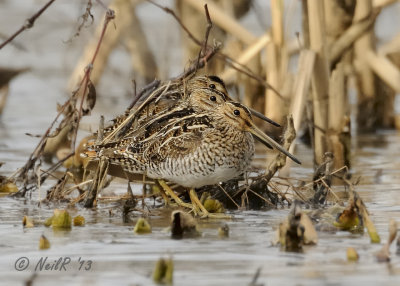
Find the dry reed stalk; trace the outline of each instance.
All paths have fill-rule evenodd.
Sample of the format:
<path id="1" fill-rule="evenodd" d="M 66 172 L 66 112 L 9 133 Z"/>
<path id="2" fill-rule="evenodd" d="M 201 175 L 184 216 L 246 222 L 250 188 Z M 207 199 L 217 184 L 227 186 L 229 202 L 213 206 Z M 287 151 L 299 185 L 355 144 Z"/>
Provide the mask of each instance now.
<path id="1" fill-rule="evenodd" d="M 372 3 L 373 7 L 376 8 L 382 8 L 388 6 L 397 2 L 399 1 L 397 0 L 373 0 Z"/>
<path id="2" fill-rule="evenodd" d="M 188 4 L 197 10 L 202 13 L 204 12 L 204 5 L 207 3 L 210 14 L 212 21 L 217 25 L 224 30 L 237 38 L 245 44 L 250 45 L 257 41 L 257 37 L 250 32 L 246 29 L 237 21 L 226 13 L 214 3 L 209 1 L 189 0 L 183 0 Z"/>
<path id="3" fill-rule="evenodd" d="M 45 132 L 34 150 L 29 157 L 26 163 L 9 177 L 9 180 L 20 181 L 24 186 L 16 193 L 12 196 L 20 197 L 24 197 L 28 191 L 32 191 L 37 187 L 36 180 L 42 185 L 50 173 L 56 170 L 62 163 L 73 155 L 72 153 L 52 166 L 44 173 L 47 175 L 40 175 L 40 180 L 36 171 L 41 166 L 41 161 L 37 162 L 43 154 L 43 151 L 50 134 L 55 135 L 66 125 L 71 125 L 74 127 L 70 134 L 71 142 L 71 150 L 75 150 L 76 139 L 80 121 L 83 116 L 90 112 L 94 105 L 96 95 L 95 90 L 90 79 L 91 71 L 96 59 L 109 23 L 115 18 L 115 14 L 113 10 L 107 9 L 102 30 L 96 47 L 89 63 L 84 71 L 84 76 L 80 82 L 77 89 L 73 92 L 71 96 L 63 105 L 58 108 L 58 113 Z M 57 129 L 52 132 L 53 128 L 57 122 L 62 116 L 64 117 L 58 125 Z M 86 102 L 85 109 L 83 107 Z M 90 99 L 91 104 L 88 104 Z M 79 109 L 76 108 L 79 104 Z M 80 93 L 81 89 L 84 91 Z"/>
<path id="4" fill-rule="evenodd" d="M 357 73 L 358 105 L 358 110 L 357 125 L 359 128 L 368 129 L 372 128 L 375 123 L 371 118 L 371 114 L 375 114 L 374 109 L 375 101 L 375 78 L 373 73 L 367 63 L 366 57 L 367 51 L 374 50 L 373 39 L 374 38 L 372 28 L 354 43 L 355 61 L 354 65 Z M 363 1 L 357 1 L 353 22 L 358 22 L 369 17 L 372 13 L 372 0 L 365 0 Z"/>
<path id="5" fill-rule="evenodd" d="M 363 35 L 368 29 L 370 29 L 375 22 L 376 16 L 379 14 L 377 13 L 372 17 L 366 18 L 359 22 L 353 23 L 353 25 L 344 32 L 339 38 L 334 41 L 330 47 L 329 54 L 329 59 L 331 63 L 337 61 L 347 49 L 349 49 L 357 39 Z"/>
<path id="6" fill-rule="evenodd" d="M 139 52 L 139 55 L 132 55 L 133 60 L 138 62 L 134 66 L 139 67 L 138 72 L 142 74 L 147 79 L 153 79 L 156 75 L 157 68 L 153 57 L 147 45 L 147 41 L 137 19 L 136 18 L 134 8 L 141 0 L 135 0 L 132 5 L 132 1 L 124 0 L 115 0 L 110 4 L 110 8 L 113 9 L 118 16 L 115 20 L 115 25 L 116 29 L 105 34 L 103 43 L 98 55 L 98 59 L 91 73 L 91 80 L 94 85 L 99 82 L 101 76 L 106 67 L 109 56 L 122 37 L 128 33 L 127 45 L 129 52 Z M 82 76 L 81 72 L 90 60 L 93 53 L 96 47 L 98 39 L 102 31 L 102 23 L 100 23 L 96 29 L 95 35 L 86 46 L 83 53 L 70 77 L 68 85 L 69 90 L 74 90 L 77 81 Z M 140 61 L 136 60 L 141 57 Z M 150 75 L 151 71 L 154 75 Z"/>
<path id="7" fill-rule="evenodd" d="M 124 29 L 128 28 L 130 21 L 130 17 L 129 13 L 130 9 L 130 4 L 128 1 L 120 0 L 114 0 L 110 5 L 110 9 L 114 10 L 118 17 L 114 20 L 117 28 L 113 31 L 105 34 L 104 37 L 102 46 L 99 51 L 96 66 L 91 73 L 91 81 L 95 86 L 98 82 L 107 64 L 108 56 L 117 44 L 120 36 Z M 73 91 L 76 87 L 76 83 L 79 82 L 82 76 L 82 70 L 84 70 L 90 60 L 97 45 L 98 39 L 100 37 L 103 27 L 102 23 L 99 23 L 94 36 L 86 46 L 83 53 L 70 77 L 68 84 L 68 89 Z"/>
<path id="8" fill-rule="evenodd" d="M 283 16 L 283 11 L 284 9 L 282 0 L 271 0 L 271 8 L 272 24 L 271 28 L 273 37 L 273 41 L 276 45 L 280 47 L 284 45 L 284 37 Z"/>
<path id="9" fill-rule="evenodd" d="M 267 181 L 265 182 L 269 182 L 276 172 L 283 168 L 285 166 L 287 158 L 283 153 L 280 152 L 279 151 L 269 163 L 266 169 L 265 175 L 262 177 Z M 283 143 L 282 145 L 286 150 L 291 148 L 290 147 L 296 137 L 296 131 L 294 128 L 292 115 L 288 115 L 286 118 L 286 127 L 283 136 Z"/>
<path id="10" fill-rule="evenodd" d="M 236 62 L 242 65 L 245 65 L 252 59 L 271 41 L 271 36 L 267 33 L 262 36 L 254 43 L 245 49 L 237 58 Z M 237 70 L 236 70 L 232 68 L 228 68 L 222 73 L 221 77 L 224 81 L 224 82 L 229 84 L 230 83 L 234 80 Z"/>
<path id="11" fill-rule="evenodd" d="M 292 98 L 291 105 L 289 110 L 289 114 L 292 114 L 293 118 L 294 130 L 299 130 L 303 117 L 304 113 L 304 109 L 308 94 L 310 89 L 311 79 L 315 62 L 316 54 L 314 51 L 308 50 L 301 50 L 300 55 L 298 69 L 292 91 Z M 279 175 L 281 176 L 288 177 L 290 172 L 291 160 L 286 159 L 286 164 L 280 171 Z M 290 146 L 289 152 L 293 154 L 295 147 L 296 138 L 295 138 Z"/>
<path id="12" fill-rule="evenodd" d="M 151 51 L 144 31 L 142 28 L 140 21 L 135 12 L 135 8 L 132 4 L 130 12 L 131 22 L 129 29 L 125 30 L 124 41 L 126 46 L 129 53 L 131 57 L 131 61 L 133 69 L 139 73 L 143 78 L 145 83 L 148 83 L 152 81 L 157 77 L 158 73 L 157 65 L 154 56 Z"/>
<path id="13" fill-rule="evenodd" d="M 283 2 L 280 0 L 271 0 L 271 12 L 272 22 L 271 33 L 272 41 L 267 45 L 266 54 L 267 52 L 266 63 L 266 75 L 268 84 L 278 90 L 282 87 L 281 66 L 281 53 L 284 45 L 283 10 Z M 265 109 L 265 113 L 274 121 L 280 122 L 285 112 L 284 107 L 285 109 L 284 103 L 281 98 L 276 95 L 277 94 L 268 88 L 265 92 L 266 96 Z"/>
<path id="14" fill-rule="evenodd" d="M 310 46 L 310 36 L 309 21 L 309 17 L 307 0 L 302 0 L 302 5 L 301 3 L 302 9 L 302 35 L 304 47 L 309 48 Z"/>
<path id="15" fill-rule="evenodd" d="M 316 52 L 309 50 L 302 50 L 300 54 L 299 62 L 298 66 L 298 70 L 293 88 L 293 94 L 292 101 L 290 109 L 290 112 L 293 116 L 294 126 L 295 130 L 299 130 L 300 126 L 304 112 L 304 108 L 309 90 L 316 56 Z M 294 146 L 292 143 L 290 151 L 293 152 Z"/>
<path id="16" fill-rule="evenodd" d="M 358 38 L 374 24 L 378 12 L 374 13 L 371 17 L 358 22 L 352 22 L 353 14 L 353 10 L 351 5 L 343 5 L 343 3 L 337 0 L 325 0 L 325 16 L 327 31 L 326 30 L 329 46 L 329 60 L 332 71 L 329 81 L 328 122 L 327 145 L 327 149 L 333 153 L 334 167 L 339 168 L 345 165 L 349 166 L 350 161 L 348 157 L 349 153 L 350 132 L 346 132 L 348 127 L 349 109 L 349 105 L 347 97 L 347 82 L 345 76 L 344 67 L 351 65 L 350 58 L 351 54 L 348 51 L 354 42 Z"/>
<path id="17" fill-rule="evenodd" d="M 317 165 L 321 164 L 323 160 L 323 156 L 327 149 L 325 132 L 328 124 L 328 101 L 329 79 L 329 73 L 327 57 L 325 33 L 325 26 L 323 1 L 317 0 L 308 0 L 309 25 L 310 39 L 310 48 L 317 54 L 312 78 L 313 96 L 314 132 L 314 160 Z"/>
<path id="18" fill-rule="evenodd" d="M 329 116 L 328 125 L 329 129 L 328 136 L 328 143 L 329 147 L 328 149 L 332 151 L 334 155 L 334 168 L 337 169 L 345 165 L 346 160 L 345 155 L 349 153 L 345 151 L 346 145 L 341 142 L 340 136 L 342 132 L 343 122 L 345 122 L 345 118 L 349 116 L 349 112 L 347 96 L 347 89 L 346 87 L 343 63 L 336 64 L 335 70 L 333 70 L 330 78 L 329 91 Z"/>
<path id="19" fill-rule="evenodd" d="M 366 33 L 355 42 L 354 47 L 357 63 L 356 67 L 360 76 L 359 77 L 361 84 L 361 89 L 362 95 L 368 98 L 372 98 L 374 95 L 375 86 L 374 83 L 374 79 L 372 71 L 368 68 L 366 58 L 366 51 L 374 49 L 373 44 L 373 35 L 371 30 L 369 33 Z M 354 18 L 353 22 L 358 22 L 370 16 L 372 12 L 372 0 L 365 0 L 363 1 L 358 1 L 356 7 Z"/>
<path id="20" fill-rule="evenodd" d="M 392 88 L 395 92 L 400 93 L 400 71 L 388 58 L 384 56 L 378 55 L 372 50 L 368 50 L 365 54 L 367 63 L 369 68 L 373 71 L 387 84 Z"/>

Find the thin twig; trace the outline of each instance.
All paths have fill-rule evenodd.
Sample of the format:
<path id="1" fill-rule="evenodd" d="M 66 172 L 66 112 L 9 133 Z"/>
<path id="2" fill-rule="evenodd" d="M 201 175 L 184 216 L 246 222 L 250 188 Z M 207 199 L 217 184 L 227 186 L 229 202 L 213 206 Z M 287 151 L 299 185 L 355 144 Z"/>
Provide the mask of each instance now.
<path id="1" fill-rule="evenodd" d="M 218 185 L 220 189 L 224 192 L 229 199 L 235 204 L 238 209 L 240 209 L 240 207 L 227 192 L 221 185 Z"/>
<path id="2" fill-rule="evenodd" d="M 40 158 L 45 146 L 50 133 L 59 118 L 71 105 L 75 105 L 79 91 L 84 84 L 84 90 L 80 104 L 80 108 L 78 112 L 78 118 L 73 118 L 74 111 L 69 119 L 74 119 L 78 122 L 74 130 L 72 142 L 72 150 L 75 150 L 75 144 L 80 120 L 82 116 L 82 109 L 84 100 L 86 96 L 86 91 L 90 82 L 90 75 L 94 62 L 96 58 L 105 33 L 105 31 L 110 21 L 115 18 L 114 10 L 108 9 L 106 13 L 104 27 L 94 54 L 90 63 L 86 69 L 85 74 L 79 84 L 78 88 L 73 92 L 71 96 L 59 109 L 58 113 L 44 134 L 36 147 L 23 167 L 13 174 L 10 178 L 18 178 L 23 180 L 24 188 L 15 194 L 18 196 L 25 196 L 26 192 L 33 188 L 26 188 L 29 180 L 28 172 L 34 168 L 36 161 Z M 73 151 L 71 154 L 59 162 L 47 171 L 58 168 L 64 160 L 73 155 Z M 32 16 L 33 21 L 46 9 L 42 9 L 43 11 Z M 43 184 L 48 176 L 41 175 L 41 183 Z M 66 124 L 64 119 L 59 126 L 59 130 L 62 124 Z M 50 5 L 54 0 L 47 3 Z"/>
<path id="3" fill-rule="evenodd" d="M 174 18 L 182 28 L 187 34 L 189 37 L 189 38 L 193 40 L 197 45 L 202 46 L 202 42 L 196 38 L 182 22 L 180 18 L 177 16 L 173 10 L 165 6 L 163 6 L 151 0 L 146 0 L 150 3 L 158 7 L 163 10 L 167 13 L 173 16 Z"/>
<path id="4" fill-rule="evenodd" d="M 176 77 L 172 80 L 185 78 L 190 75 L 194 73 L 199 69 L 204 67 L 207 62 L 219 51 L 219 47 L 212 47 L 207 44 L 210 31 L 213 25 L 209 14 L 207 5 L 204 5 L 207 22 L 207 28 L 205 37 L 205 41 L 203 43 L 195 37 L 183 23 L 181 19 L 176 15 L 174 11 L 167 7 L 158 4 L 151 0 L 146 0 L 149 2 L 163 10 L 167 13 L 173 16 L 174 18 L 189 37 L 193 42 L 202 47 L 198 58 L 195 64 L 190 66 L 188 70 Z"/>
<path id="5" fill-rule="evenodd" d="M 249 77 L 255 80 L 260 84 L 266 88 L 271 89 L 277 96 L 283 100 L 284 100 L 284 97 L 272 86 L 265 81 L 265 80 L 258 76 L 253 72 L 246 66 L 236 61 L 227 55 L 221 52 L 217 53 L 217 58 L 220 58 L 232 68 L 237 71 L 244 74 Z"/>
<path id="6" fill-rule="evenodd" d="M 205 39 L 203 43 L 202 47 L 199 52 L 197 60 L 195 73 L 196 73 L 199 67 L 201 56 L 202 58 L 205 54 L 207 50 L 208 44 L 207 45 L 210 32 L 213 26 L 209 13 L 207 4 L 204 5 L 204 6 L 207 22 L 206 32 L 205 35 Z"/>
<path id="7" fill-rule="evenodd" d="M 248 191 L 249 191 L 263 200 L 269 204 L 274 207 L 276 207 L 274 204 L 259 194 L 248 187 L 247 190 Z"/>
<path id="8" fill-rule="evenodd" d="M 76 189 L 80 188 L 80 187 L 89 184 L 87 183 L 92 183 L 93 181 L 94 180 L 90 179 L 89 180 L 82 182 L 73 186 L 69 188 L 63 192 L 65 196 L 66 195 L 69 195 L 69 193 Z"/>
<path id="9" fill-rule="evenodd" d="M 72 145 L 70 149 L 75 150 L 76 139 L 78 130 L 79 129 L 80 119 L 82 118 L 83 104 L 86 97 L 86 92 L 88 88 L 90 82 L 90 75 L 94 65 L 95 60 L 97 56 L 102 42 L 108 25 L 111 20 L 115 19 L 115 14 L 114 10 L 108 8 L 105 17 L 103 28 L 98 42 L 94 53 L 91 61 L 85 70 L 84 81 L 84 87 L 80 104 L 79 113 L 77 121 L 77 125 L 74 131 L 73 136 Z"/>
<path id="10" fill-rule="evenodd" d="M 50 1 L 43 6 L 43 7 L 32 16 L 26 20 L 23 26 L 12 35 L 5 41 L 0 45 L 0 49 L 1 49 L 9 43 L 16 37 L 25 30 L 28 29 L 32 28 L 34 24 L 37 19 L 55 0 L 50 0 Z"/>
<path id="11" fill-rule="evenodd" d="M 172 79 L 174 80 L 188 77 L 190 75 L 196 71 L 196 70 L 204 67 L 207 62 L 209 62 L 212 57 L 218 52 L 219 48 L 220 47 L 212 47 L 212 48 L 208 50 L 205 56 L 200 59 L 200 62 L 190 66 L 187 70 L 178 76 Z"/>
<path id="12" fill-rule="evenodd" d="M 325 175 L 322 177 L 303 186 L 306 187 L 307 187 L 316 183 L 323 180 L 324 179 L 328 176 L 333 175 L 343 170 L 344 169 L 348 170 L 348 167 L 346 166 L 344 166 L 336 170 L 329 174 Z"/>
<path id="13" fill-rule="evenodd" d="M 278 187 L 271 182 L 267 182 L 269 183 L 268 185 L 276 192 L 282 197 L 282 199 L 287 201 L 290 206 L 292 203 L 292 201 L 286 197 L 286 195 L 279 190 Z"/>
<path id="14" fill-rule="evenodd" d="M 322 183 L 328 190 L 333 196 L 334 198 L 335 196 L 336 201 L 339 202 L 340 200 L 340 198 L 334 193 L 332 189 L 325 181 L 325 180 L 322 179 L 321 181 Z"/>

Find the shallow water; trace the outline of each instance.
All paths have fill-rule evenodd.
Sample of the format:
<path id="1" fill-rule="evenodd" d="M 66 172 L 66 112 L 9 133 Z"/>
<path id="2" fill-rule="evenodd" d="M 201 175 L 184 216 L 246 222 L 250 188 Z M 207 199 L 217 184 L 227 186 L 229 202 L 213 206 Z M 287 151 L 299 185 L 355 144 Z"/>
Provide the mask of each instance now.
<path id="1" fill-rule="evenodd" d="M 155 262 L 161 257 L 172 256 L 175 264 L 174 285 L 249 285 L 257 269 L 261 267 L 260 278 L 256 281 L 262 285 L 375 285 L 400 285 L 400 256 L 395 254 L 395 245 L 391 247 L 391 263 L 377 263 L 373 254 L 381 248 L 383 244 L 371 245 L 367 234 L 357 235 L 346 232 L 326 233 L 320 231 L 318 245 L 305 248 L 303 253 L 287 253 L 272 245 L 277 225 L 288 213 L 287 209 L 264 211 L 232 211 L 233 219 L 225 221 L 200 221 L 202 237 L 194 239 L 172 240 L 168 232 L 168 214 L 150 217 L 154 232 L 148 235 L 133 235 L 133 226 L 140 213 L 136 213 L 131 223 L 123 223 L 121 216 L 121 210 L 113 204 L 103 204 L 95 211 L 78 208 L 71 210 L 71 215 L 82 214 L 86 219 L 86 227 L 73 227 L 70 232 L 54 233 L 51 229 L 40 226 L 30 229 L 24 229 L 21 222 L 24 214 L 40 220 L 50 217 L 54 208 L 63 205 L 43 205 L 38 208 L 36 200 L 0 198 L 0 285 L 22 284 L 31 277 L 41 258 L 51 262 L 60 258 L 70 258 L 72 262 L 66 266 L 67 271 L 38 271 L 34 283 L 38 285 L 110 285 L 152 285 L 151 274 Z M 66 94 L 65 89 L 68 76 L 91 29 L 71 44 L 64 43 L 74 32 L 72 27 L 80 13 L 77 6 L 61 1 L 59 6 L 53 4 L 52 13 L 44 14 L 32 30 L 21 35 L 16 41 L 28 47 L 26 52 L 10 47 L 0 51 L 0 63 L 5 66 L 31 66 L 33 70 L 15 79 L 11 85 L 9 101 L 0 121 L 0 162 L 7 162 L 0 170 L 0 175 L 9 175 L 24 163 L 37 142 L 37 138 L 28 137 L 23 133 L 42 134 L 55 115 L 56 102 L 64 102 Z M 362 177 L 356 189 L 365 202 L 383 242 L 387 239 L 389 218 L 400 219 L 400 134 L 393 131 L 380 131 L 375 134 L 356 137 L 353 143 L 353 178 Z M 109 118 L 121 112 L 129 99 L 117 95 L 130 93 L 130 81 L 108 70 L 97 90 L 99 99 L 92 118 L 85 119 L 84 125 L 97 123 L 99 114 L 105 114 Z M 41 0 L 22 6 L 13 1 L 2 1 L 0 27 L 6 31 L 12 31 L 20 25 L 18 19 L 23 19 L 40 6 Z M 303 179 L 311 179 L 311 151 L 299 143 L 296 152 L 303 165 L 292 169 L 291 176 Z M 148 29 L 155 26 L 154 21 L 164 21 L 161 30 L 176 24 L 167 17 L 162 19 L 153 9 L 147 21 Z M 123 75 L 126 56 L 120 52 L 115 54 L 109 70 L 118 69 Z M 346 247 L 356 247 L 360 257 L 359 263 L 348 263 L 346 259 Z M 225 222 L 230 226 L 230 238 L 218 239 L 217 228 Z M 51 241 L 51 249 L 44 251 L 37 250 L 39 238 L 43 234 Z M 127 184 L 118 180 L 108 191 L 118 193 L 124 192 Z M 14 267 L 22 265 L 16 260 L 25 256 L 30 262 L 26 270 L 18 271 Z M 6 10 L 15 12 L 13 20 L 3 15 Z M 179 61 L 179 55 L 171 54 L 169 61 Z M 264 156 L 260 153 L 255 163 L 260 163 Z M 40 196 L 43 197 L 47 186 L 43 186 Z M 53 25 L 55 31 L 46 29 L 49 24 Z M 94 15 L 100 19 L 101 10 Z M 148 8 L 144 7 L 141 15 L 145 14 Z M 111 207 L 114 214 L 108 215 Z"/>

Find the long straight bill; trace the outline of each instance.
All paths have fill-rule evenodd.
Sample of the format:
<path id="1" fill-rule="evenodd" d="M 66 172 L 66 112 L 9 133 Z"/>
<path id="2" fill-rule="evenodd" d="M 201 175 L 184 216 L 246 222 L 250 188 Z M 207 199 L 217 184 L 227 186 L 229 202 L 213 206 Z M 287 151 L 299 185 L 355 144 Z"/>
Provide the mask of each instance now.
<path id="1" fill-rule="evenodd" d="M 263 114 L 251 108 L 247 108 L 250 110 L 251 114 L 271 124 L 277 127 L 281 127 L 281 125 L 279 124 L 267 117 Z"/>
<path id="2" fill-rule="evenodd" d="M 286 150 L 278 143 L 271 138 L 259 129 L 253 124 L 252 125 L 248 131 L 251 133 L 259 140 L 268 147 L 269 146 L 271 146 L 281 152 L 287 156 L 295 162 L 299 164 L 301 164 L 301 162 L 293 155 Z"/>

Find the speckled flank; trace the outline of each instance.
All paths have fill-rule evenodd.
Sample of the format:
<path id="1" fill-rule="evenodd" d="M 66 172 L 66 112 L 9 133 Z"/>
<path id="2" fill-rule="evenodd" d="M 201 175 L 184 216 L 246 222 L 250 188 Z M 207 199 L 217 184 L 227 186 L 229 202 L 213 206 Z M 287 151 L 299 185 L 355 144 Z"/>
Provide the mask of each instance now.
<path id="1" fill-rule="evenodd" d="M 157 178 L 163 178 L 171 181 L 183 186 L 195 188 L 201 186 L 214 184 L 234 178 L 244 173 L 249 166 L 254 153 L 254 142 L 252 136 L 248 132 L 243 133 L 229 132 L 229 129 L 225 129 L 223 133 L 218 130 L 211 131 L 208 137 L 191 153 L 172 158 L 168 157 L 160 164 L 150 163 L 147 172 L 150 177 Z"/>

